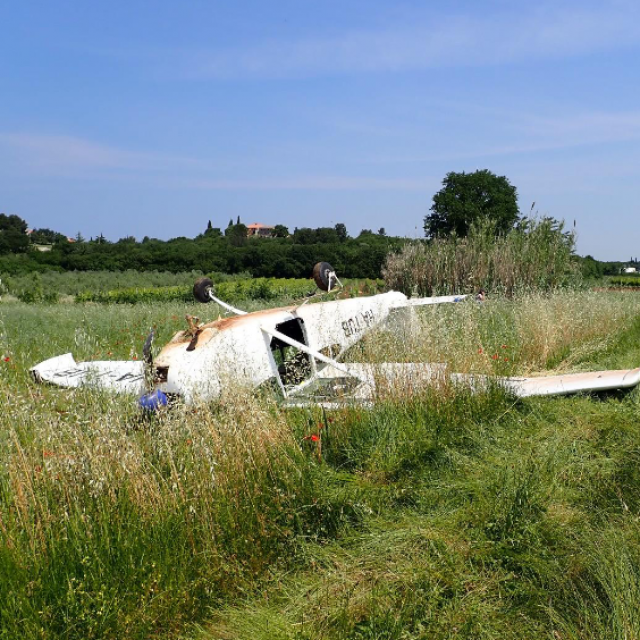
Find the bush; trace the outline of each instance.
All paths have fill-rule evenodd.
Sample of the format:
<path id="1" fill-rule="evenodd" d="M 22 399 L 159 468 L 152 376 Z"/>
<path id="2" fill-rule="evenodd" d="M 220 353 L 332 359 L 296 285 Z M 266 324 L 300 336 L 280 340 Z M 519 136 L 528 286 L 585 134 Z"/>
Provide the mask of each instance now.
<path id="1" fill-rule="evenodd" d="M 59 296 L 57 291 L 46 288 L 43 284 L 42 279 L 40 274 L 36 272 L 32 275 L 23 283 L 21 287 L 14 292 L 20 301 L 28 303 L 37 303 L 41 302 L 50 303 L 57 303 Z"/>
<path id="2" fill-rule="evenodd" d="M 408 295 L 428 295 L 475 291 L 481 288 L 511 296 L 518 292 L 530 292 L 551 290 L 558 287 L 577 283 L 579 277 L 577 266 L 572 260 L 575 241 L 574 234 L 563 231 L 563 224 L 549 218 L 537 219 L 524 219 L 517 228 L 504 235 L 496 237 L 494 228 L 489 224 L 473 225 L 468 236 L 463 238 L 453 235 L 440 239 L 406 245 L 399 254 L 389 254 L 383 273 L 387 286 L 404 292 Z"/>

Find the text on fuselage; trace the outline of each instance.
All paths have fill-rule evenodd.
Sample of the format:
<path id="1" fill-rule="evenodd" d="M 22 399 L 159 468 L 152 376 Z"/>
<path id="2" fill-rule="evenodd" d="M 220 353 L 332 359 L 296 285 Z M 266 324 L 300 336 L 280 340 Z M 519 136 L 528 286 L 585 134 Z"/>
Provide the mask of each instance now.
<path id="1" fill-rule="evenodd" d="M 360 333 L 372 325 L 374 318 L 373 310 L 366 310 L 359 314 L 342 322 L 342 326 L 345 337 L 349 338 L 355 334 Z"/>

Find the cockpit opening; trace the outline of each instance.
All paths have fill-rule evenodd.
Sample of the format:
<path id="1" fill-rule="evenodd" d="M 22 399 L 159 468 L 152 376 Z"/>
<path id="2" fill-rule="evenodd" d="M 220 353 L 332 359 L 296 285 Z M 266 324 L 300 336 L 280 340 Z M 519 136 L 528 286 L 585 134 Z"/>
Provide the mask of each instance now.
<path id="1" fill-rule="evenodd" d="M 270 343 L 270 348 L 278 369 L 278 373 L 282 384 L 286 387 L 298 385 L 307 379 L 312 375 L 312 367 L 309 355 L 273 336 Z M 277 331 L 298 342 L 307 345 L 303 320 L 299 318 L 294 318 L 278 324 L 274 327 Z"/>

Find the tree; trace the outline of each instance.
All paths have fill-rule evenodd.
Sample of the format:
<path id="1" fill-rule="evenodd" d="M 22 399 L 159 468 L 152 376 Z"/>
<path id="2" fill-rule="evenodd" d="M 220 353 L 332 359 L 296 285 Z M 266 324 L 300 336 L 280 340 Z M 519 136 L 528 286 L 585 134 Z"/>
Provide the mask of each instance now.
<path id="1" fill-rule="evenodd" d="M 40 228 L 38 229 L 34 229 L 30 236 L 31 243 L 36 244 L 53 244 L 57 242 L 66 242 L 67 238 L 65 235 L 47 228 Z"/>
<path id="2" fill-rule="evenodd" d="M 8 215 L 0 212 L 0 231 L 14 230 L 19 232 L 25 234 L 27 230 L 27 223 L 23 219 L 18 216 L 14 214 Z"/>
<path id="3" fill-rule="evenodd" d="M 0 229 L 0 254 L 13 253 L 23 253 L 27 251 L 29 247 L 29 237 L 15 228 L 9 228 L 7 229 Z"/>
<path id="4" fill-rule="evenodd" d="M 278 238 L 285 238 L 289 236 L 289 231 L 287 227 L 283 225 L 279 224 L 277 224 L 274 228 L 273 235 Z"/>
<path id="5" fill-rule="evenodd" d="M 294 228 L 293 239 L 294 243 L 299 244 L 308 245 L 316 243 L 316 233 L 315 229 L 307 228 Z"/>
<path id="6" fill-rule="evenodd" d="M 335 226 L 335 231 L 340 241 L 345 241 L 348 237 L 347 229 L 345 224 L 341 223 L 337 223 Z"/>
<path id="7" fill-rule="evenodd" d="M 225 232 L 230 244 L 235 247 L 241 247 L 246 243 L 247 239 L 247 228 L 245 224 L 240 223 L 227 228 Z"/>
<path id="8" fill-rule="evenodd" d="M 0 254 L 11 253 L 21 253 L 27 251 L 29 244 L 29 240 L 26 234 L 27 228 L 27 223 L 18 216 L 14 214 L 8 215 L 0 212 Z"/>
<path id="9" fill-rule="evenodd" d="M 506 177 L 496 175 L 486 169 L 468 173 L 449 172 L 442 183 L 443 188 L 434 195 L 430 214 L 425 217 L 424 223 L 425 235 L 429 238 L 447 235 L 453 232 L 460 236 L 467 236 L 472 223 L 488 220 L 494 224 L 496 233 L 504 233 L 512 229 L 519 216 L 516 188 L 510 184 Z"/>
<path id="10" fill-rule="evenodd" d="M 315 242 L 323 244 L 333 244 L 338 242 L 339 238 L 335 228 L 327 227 L 320 227 L 315 230 Z"/>

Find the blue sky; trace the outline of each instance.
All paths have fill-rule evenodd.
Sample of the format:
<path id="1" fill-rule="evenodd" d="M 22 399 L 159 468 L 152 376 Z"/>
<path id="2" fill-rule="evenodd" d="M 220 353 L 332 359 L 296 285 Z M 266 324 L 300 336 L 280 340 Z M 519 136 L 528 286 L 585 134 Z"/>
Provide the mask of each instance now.
<path id="1" fill-rule="evenodd" d="M 424 217 L 446 172 L 486 169 L 505 176 L 517 187 L 521 211 L 536 210 L 577 225 L 579 254 L 610 260 L 640 256 L 640 3 L 627 1 L 533 2 L 494 1 L 398 2 L 371 0 L 190 1 L 30 2 L 0 3 L 0 211 L 21 215 L 32 227 L 49 227 L 71 235 L 118 237 L 193 237 L 211 223 L 225 228 L 230 218 L 296 227 L 346 224 L 350 233 L 383 227 L 391 234 L 421 236 Z"/>

